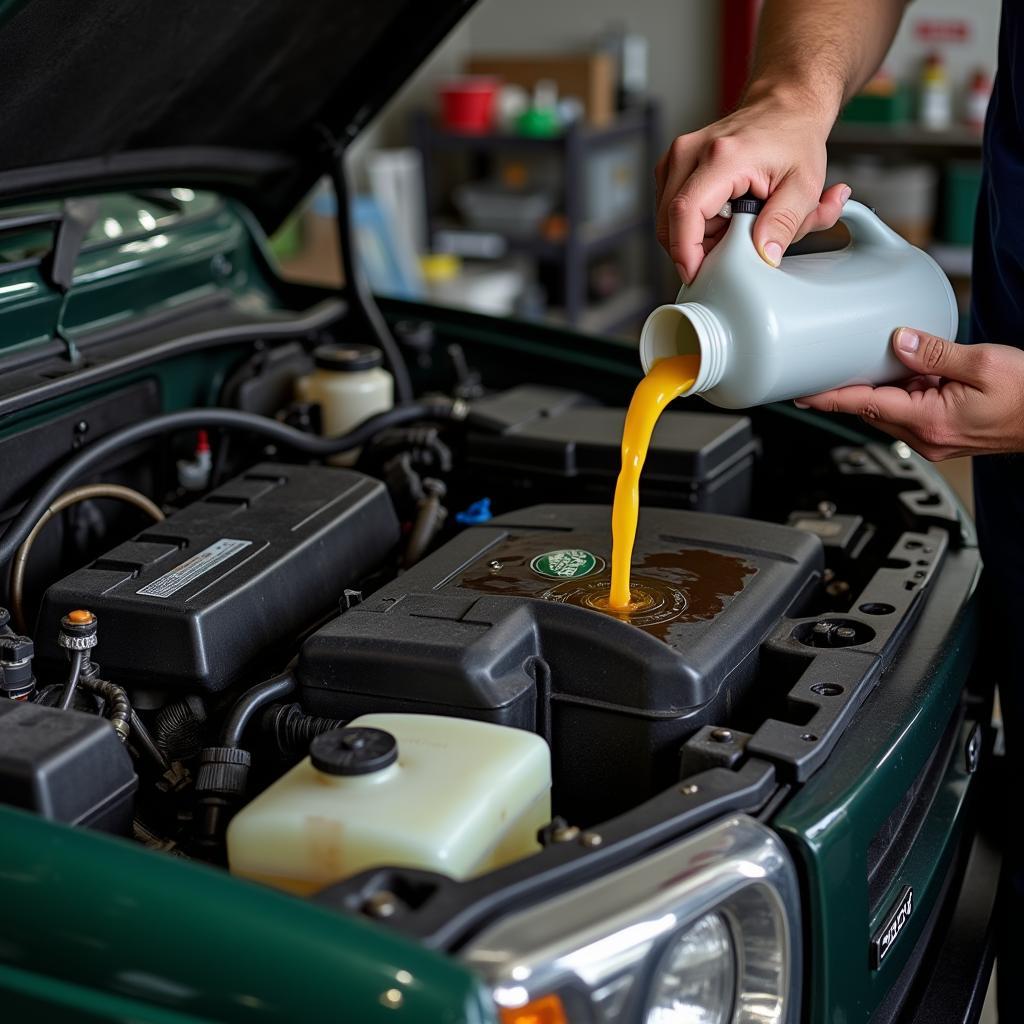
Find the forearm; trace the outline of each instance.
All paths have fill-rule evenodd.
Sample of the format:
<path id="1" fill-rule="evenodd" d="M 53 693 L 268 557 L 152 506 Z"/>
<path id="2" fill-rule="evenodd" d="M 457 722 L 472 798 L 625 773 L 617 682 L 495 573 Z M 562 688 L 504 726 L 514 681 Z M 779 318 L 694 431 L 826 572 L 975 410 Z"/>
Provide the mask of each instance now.
<path id="1" fill-rule="evenodd" d="M 758 41 L 745 103 L 756 102 L 769 97 L 783 99 L 816 109 L 826 130 L 831 127 L 843 104 L 865 84 L 879 67 L 897 31 L 905 5 L 903 0 L 765 0 L 760 20 Z"/>

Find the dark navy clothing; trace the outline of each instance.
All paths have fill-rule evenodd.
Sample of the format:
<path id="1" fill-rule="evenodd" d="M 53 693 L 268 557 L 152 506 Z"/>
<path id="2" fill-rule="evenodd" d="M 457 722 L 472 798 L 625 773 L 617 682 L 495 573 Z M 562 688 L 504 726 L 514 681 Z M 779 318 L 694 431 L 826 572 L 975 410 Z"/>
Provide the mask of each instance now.
<path id="1" fill-rule="evenodd" d="M 972 277 L 971 342 L 988 342 L 1024 348 L 1024 2 L 1004 0 L 1000 33 L 999 64 L 986 122 L 982 189 L 977 212 Z M 982 600 L 986 647 L 999 687 L 1006 738 L 1008 781 L 1013 800 L 1018 798 L 1024 779 L 1024 455 L 995 455 L 974 458 L 976 519 L 984 564 Z M 1024 902 L 1024 855 L 1017 827 L 1012 829 L 1006 856 L 999 948 L 999 1009 L 1002 1022 L 1020 1019 L 1022 1001 L 1020 972 L 1024 965 L 1020 923 Z"/>

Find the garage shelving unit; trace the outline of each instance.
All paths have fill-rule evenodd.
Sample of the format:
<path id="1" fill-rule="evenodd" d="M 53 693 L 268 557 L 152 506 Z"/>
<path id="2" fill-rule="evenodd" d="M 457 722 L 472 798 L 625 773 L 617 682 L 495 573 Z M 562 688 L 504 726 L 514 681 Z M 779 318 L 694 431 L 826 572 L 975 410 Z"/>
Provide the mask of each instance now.
<path id="1" fill-rule="evenodd" d="M 641 185 L 637 211 L 622 219 L 606 224 L 585 223 L 584 194 L 587 161 L 597 150 L 629 139 L 640 138 L 643 167 L 638 169 L 639 181 L 647 181 L 659 154 L 659 115 L 657 105 L 649 102 L 644 108 L 622 112 L 612 124 L 598 129 L 579 121 L 555 137 L 535 138 L 501 131 L 477 136 L 454 133 L 440 128 L 430 114 L 420 111 L 413 115 L 412 138 L 422 157 L 427 208 L 427 236 L 433 245 L 437 231 L 455 228 L 466 235 L 475 233 L 441 219 L 438 212 L 444 198 L 440 193 L 437 164 L 440 153 L 462 152 L 477 158 L 476 165 L 480 169 L 496 153 L 552 152 L 561 155 L 563 206 L 566 227 L 564 238 L 554 240 L 541 237 L 501 237 L 506 250 L 559 266 L 565 294 L 564 308 L 556 312 L 568 325 L 590 333 L 616 334 L 638 324 L 655 304 L 658 252 L 653 207 Z M 636 239 L 643 259 L 639 274 L 616 295 L 597 304 L 587 301 L 587 264 L 595 257 L 616 251 Z"/>

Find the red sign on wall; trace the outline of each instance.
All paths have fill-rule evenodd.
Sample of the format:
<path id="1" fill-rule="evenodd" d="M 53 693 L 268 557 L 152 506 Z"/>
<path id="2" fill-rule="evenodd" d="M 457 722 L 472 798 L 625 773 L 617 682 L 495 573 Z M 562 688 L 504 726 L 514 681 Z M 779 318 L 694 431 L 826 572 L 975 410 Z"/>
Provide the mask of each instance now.
<path id="1" fill-rule="evenodd" d="M 929 43 L 964 43 L 970 38 L 971 30 L 970 22 L 964 19 L 948 18 L 919 19 L 914 25 L 914 34 L 917 39 Z"/>

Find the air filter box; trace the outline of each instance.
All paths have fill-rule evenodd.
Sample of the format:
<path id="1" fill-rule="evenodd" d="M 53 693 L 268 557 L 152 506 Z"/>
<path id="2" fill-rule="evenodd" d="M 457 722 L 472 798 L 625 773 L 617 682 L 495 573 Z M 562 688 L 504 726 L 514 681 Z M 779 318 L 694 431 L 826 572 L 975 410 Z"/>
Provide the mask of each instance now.
<path id="1" fill-rule="evenodd" d="M 548 739 L 553 751 L 557 797 L 571 800 L 574 812 L 598 820 L 672 780 L 680 741 L 741 699 L 755 677 L 759 644 L 783 614 L 798 608 L 824 569 L 821 543 L 818 537 L 779 525 L 677 510 L 647 509 L 641 514 L 634 557 L 634 582 L 647 604 L 629 620 L 598 610 L 609 583 L 609 509 L 595 506 L 547 505 L 512 513 L 462 533 L 437 552 L 304 641 L 298 667 L 304 704 L 313 713 L 348 718 L 370 712 L 415 712 L 462 716 L 536 731 Z"/>
<path id="2" fill-rule="evenodd" d="M 4 699 L 0 703 L 0 801 L 63 823 L 125 833 L 131 824 L 134 795 L 138 781 L 129 755 L 108 721 L 81 712 Z"/>
<path id="3" fill-rule="evenodd" d="M 624 410 L 597 406 L 579 392 L 535 386 L 522 386 L 475 401 L 470 409 L 467 460 L 475 487 L 493 498 L 509 497 L 509 503 L 536 500 L 530 495 L 543 495 L 546 500 L 609 502 L 619 470 Z M 760 448 L 747 417 L 712 412 L 671 410 L 663 413 L 654 432 L 641 484 L 645 504 L 739 515 L 749 511 L 755 457 Z"/>
<path id="4" fill-rule="evenodd" d="M 358 473 L 340 468 L 265 463 L 252 469 L 50 587 L 44 597 L 38 632 L 42 657 L 52 668 L 66 660 L 53 639 L 60 617 L 73 608 L 86 607 L 99 618 L 99 657 L 105 677 L 129 683 L 221 690 L 250 670 L 276 645 L 294 643 L 294 637 L 331 610 L 346 587 L 354 586 L 381 563 L 399 538 L 399 525 L 384 484 Z"/>

